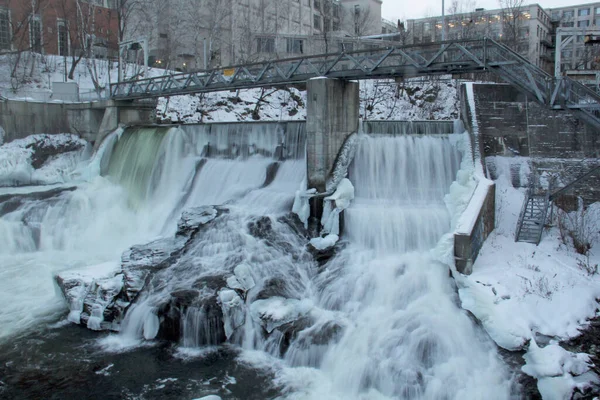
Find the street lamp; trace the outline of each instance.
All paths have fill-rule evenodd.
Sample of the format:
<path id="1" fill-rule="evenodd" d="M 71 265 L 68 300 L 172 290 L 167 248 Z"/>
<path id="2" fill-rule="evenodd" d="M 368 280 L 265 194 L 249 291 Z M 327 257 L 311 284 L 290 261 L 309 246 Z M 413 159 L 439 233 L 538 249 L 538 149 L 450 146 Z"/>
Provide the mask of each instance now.
<path id="1" fill-rule="evenodd" d="M 122 55 L 124 50 L 133 50 L 137 51 L 141 49 L 144 55 L 144 77 L 148 76 L 149 67 L 148 62 L 149 57 L 148 52 L 148 40 L 144 38 L 139 38 L 141 39 L 136 39 L 124 41 L 119 43 L 119 49 L 118 82 L 121 83 L 123 79 L 122 62 Z"/>
<path id="2" fill-rule="evenodd" d="M 442 41 L 445 41 L 446 39 L 446 31 L 445 14 L 445 4 L 444 0 L 442 0 Z"/>

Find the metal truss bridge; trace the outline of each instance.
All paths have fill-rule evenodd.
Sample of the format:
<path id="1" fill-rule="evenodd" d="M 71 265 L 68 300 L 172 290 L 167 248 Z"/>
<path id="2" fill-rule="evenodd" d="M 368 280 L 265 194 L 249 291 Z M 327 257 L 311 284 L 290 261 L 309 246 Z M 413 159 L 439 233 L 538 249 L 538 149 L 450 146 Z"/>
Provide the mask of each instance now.
<path id="1" fill-rule="evenodd" d="M 567 77 L 555 78 L 534 65 L 506 46 L 488 38 L 472 40 L 450 41 L 372 50 L 310 56 L 277 60 L 185 73 L 181 73 L 111 84 L 110 97 L 116 100 L 127 100 L 257 87 L 283 85 L 303 82 L 316 77 L 336 78 L 350 80 L 410 77 L 443 74 L 457 74 L 483 72 L 491 72 L 518 88 L 540 103 L 554 109 L 572 109 L 581 118 L 592 125 L 596 130 L 600 130 L 600 96 L 585 86 Z"/>

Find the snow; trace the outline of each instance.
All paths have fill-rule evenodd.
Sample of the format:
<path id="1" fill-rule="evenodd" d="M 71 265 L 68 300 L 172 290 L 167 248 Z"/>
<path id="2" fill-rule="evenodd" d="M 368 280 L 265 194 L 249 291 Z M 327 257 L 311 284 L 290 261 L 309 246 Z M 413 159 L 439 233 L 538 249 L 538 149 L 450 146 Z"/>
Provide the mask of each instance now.
<path id="1" fill-rule="evenodd" d="M 157 107 L 157 115 L 160 120 L 167 123 L 227 122 L 260 120 L 265 121 L 306 120 L 306 91 L 291 87 L 281 88 L 259 88 L 238 90 L 234 92 L 228 91 L 192 95 L 172 96 L 168 98 L 160 98 Z M 458 117 L 458 81 L 453 80 L 448 75 L 441 80 L 437 78 L 429 80 L 417 79 L 407 79 L 398 91 L 396 83 L 392 80 L 360 80 L 360 114 L 362 119 L 377 120 L 424 120 L 433 119 L 452 120 Z M 260 107 L 256 107 L 257 101 L 262 98 Z M 320 76 L 316 79 L 326 79 Z"/>
<path id="2" fill-rule="evenodd" d="M 65 60 L 62 56 L 46 55 L 26 52 L 22 54 L 21 64 L 24 68 L 19 68 L 19 79 L 11 79 L 11 71 L 13 64 L 13 57 L 6 55 L 0 55 L 0 96 L 10 99 L 29 101 L 64 102 L 53 98 L 52 87 L 53 82 L 65 82 Z M 98 82 L 103 89 L 108 87 L 110 83 L 116 83 L 118 79 L 117 63 L 101 59 L 89 60 L 85 58 L 75 67 L 74 80 L 66 80 L 69 82 L 78 83 L 81 101 L 98 100 L 100 96 L 96 92 L 89 68 L 95 63 L 98 74 Z M 164 75 L 169 72 L 162 69 L 149 68 L 148 78 Z M 133 75 L 133 68 L 139 68 L 133 65 L 128 65 L 124 76 L 127 78 Z M 67 68 L 71 67 L 71 58 L 67 57 Z M 35 62 L 36 68 L 31 68 L 31 61 Z M 104 90 L 100 90 L 101 96 L 105 94 Z"/>
<path id="3" fill-rule="evenodd" d="M 340 237 L 336 234 L 329 234 L 323 238 L 314 238 L 310 240 L 310 243 L 315 249 L 320 250 L 324 250 L 328 248 L 332 247 L 336 244 Z"/>
<path id="4" fill-rule="evenodd" d="M 221 397 L 220 397 L 216 395 L 208 395 L 210 396 L 206 396 L 199 398 L 193 400 L 222 400 Z"/>
<path id="5" fill-rule="evenodd" d="M 510 168 L 497 168 L 496 191 L 496 227 L 482 246 L 470 276 L 455 274 L 462 307 L 475 315 L 492 338 L 499 346 L 509 350 L 527 349 L 525 372 L 540 379 L 538 386 L 545 399 L 567 399 L 574 387 L 583 385 L 594 376 L 581 380 L 573 380 L 572 375 L 581 370 L 583 356 L 573 355 L 555 345 L 538 348 L 540 334 L 560 341 L 580 335 L 580 329 L 586 328 L 588 319 L 596 316 L 597 300 L 600 296 L 600 277 L 596 274 L 591 274 L 582 266 L 600 263 L 599 241 L 597 235 L 592 238 L 592 246 L 589 259 L 575 252 L 572 246 L 563 243 L 558 228 L 554 227 L 545 230 L 539 245 L 514 242 L 514 233 L 524 197 L 524 190 L 512 187 Z M 590 206 L 590 230 L 597 232 L 600 221 L 597 217 L 598 203 Z M 513 157 L 508 160 L 496 156 L 495 164 L 502 166 L 514 162 Z M 527 160 L 516 160 L 525 164 Z"/>
<path id="6" fill-rule="evenodd" d="M 270 333 L 276 328 L 289 322 L 295 321 L 302 316 L 307 315 L 313 307 L 312 301 L 308 299 L 299 300 L 295 299 L 287 299 L 279 296 L 275 296 L 267 299 L 254 301 L 250 306 L 253 319 L 263 324 L 267 332 Z"/>
<path id="7" fill-rule="evenodd" d="M 493 185 L 493 182 L 484 178 L 480 179 L 467 207 L 459 219 L 454 233 L 470 235 L 471 233 L 486 199 L 490 189 Z"/>

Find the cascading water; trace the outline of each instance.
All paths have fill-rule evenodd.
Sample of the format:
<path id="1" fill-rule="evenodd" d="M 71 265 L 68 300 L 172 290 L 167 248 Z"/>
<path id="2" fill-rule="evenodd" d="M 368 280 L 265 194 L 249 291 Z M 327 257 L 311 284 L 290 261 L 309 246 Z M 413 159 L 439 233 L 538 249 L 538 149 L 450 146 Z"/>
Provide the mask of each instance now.
<path id="1" fill-rule="evenodd" d="M 306 248 L 307 239 L 297 221 L 288 215 L 296 191 L 305 177 L 303 124 L 284 124 L 188 126 L 177 128 L 140 128 L 115 134 L 106 141 L 104 150 L 81 175 L 86 177 L 86 182 L 51 196 L 32 198 L 0 211 L 0 231 L 10 239 L 0 243 L 0 300 L 9 305 L 0 316 L 0 339 L 32 325 L 43 316 L 50 318 L 65 309 L 52 284 L 52 275 L 61 270 L 102 263 L 118 265 L 122 252 L 134 244 L 151 242 L 158 246 L 184 240 L 187 246 L 155 269 L 122 321 L 121 330 L 100 340 L 101 344 L 120 348 L 158 337 L 175 341 L 183 348 L 199 348 L 227 342 L 240 346 L 242 357 L 266 356 L 286 397 L 302 399 L 451 399 L 510 398 L 511 382 L 491 343 L 459 307 L 456 291 L 448 272 L 453 217 L 447 194 L 462 161 L 454 140 L 437 134 L 435 125 L 408 124 L 399 131 L 411 130 L 424 136 L 363 136 L 348 175 L 356 190 L 356 199 L 344 213 L 342 241 L 328 261 L 320 266 Z M 174 236 L 182 210 L 208 205 L 223 205 L 206 211 L 212 219 L 190 239 Z M 87 326 L 100 327 L 104 309 L 93 310 Z"/>
<path id="2" fill-rule="evenodd" d="M 284 124 L 265 124 L 261 127 L 236 125 L 231 135 L 226 134 L 227 127 L 188 126 L 183 129 L 154 127 L 129 129 L 115 133 L 106 139 L 96 157 L 76 171 L 73 183 L 63 185 L 70 189 L 48 195 L 43 193 L 23 198 L 20 202 L 0 209 L 0 232 L 4 235 L 0 245 L 0 299 L 5 305 L 0 316 L 0 339 L 24 330 L 44 320 L 54 319 L 63 309 L 63 300 L 55 287 L 54 274 L 64 270 L 99 264 L 111 261 L 117 264 L 123 251 L 135 243 L 144 243 L 158 236 L 172 234 L 182 210 L 186 207 L 207 204 L 222 204 L 264 185 L 267 166 L 277 161 L 274 157 L 278 146 L 285 145 L 286 153 L 279 153 L 287 158 L 303 153 L 303 125 L 293 123 L 288 127 Z M 202 149 L 216 148 L 215 143 L 222 138 L 222 156 L 230 159 L 203 159 Z M 245 154 L 238 154 L 236 149 L 244 148 Z"/>

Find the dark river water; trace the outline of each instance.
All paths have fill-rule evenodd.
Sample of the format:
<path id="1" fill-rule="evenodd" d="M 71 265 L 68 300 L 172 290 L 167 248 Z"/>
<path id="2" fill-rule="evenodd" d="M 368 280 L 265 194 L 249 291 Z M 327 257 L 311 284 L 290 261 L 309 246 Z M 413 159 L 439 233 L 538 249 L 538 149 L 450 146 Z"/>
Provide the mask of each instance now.
<path id="1" fill-rule="evenodd" d="M 117 353 L 104 351 L 97 341 L 107 333 L 96 333 L 79 326 L 61 323 L 0 345 L 0 399 L 193 399 L 215 394 L 224 399 L 268 399 L 277 397 L 281 392 L 272 386 L 272 376 L 236 360 L 238 352 L 231 347 L 222 347 L 193 355 L 182 355 L 177 346 L 170 342 L 155 342 L 148 346 Z"/>

